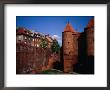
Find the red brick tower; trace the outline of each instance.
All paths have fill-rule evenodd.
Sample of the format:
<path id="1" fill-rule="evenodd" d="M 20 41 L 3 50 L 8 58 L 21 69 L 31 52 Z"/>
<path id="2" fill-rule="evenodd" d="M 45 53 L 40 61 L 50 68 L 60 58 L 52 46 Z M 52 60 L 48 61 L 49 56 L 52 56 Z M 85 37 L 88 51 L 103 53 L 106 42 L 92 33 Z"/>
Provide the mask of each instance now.
<path id="1" fill-rule="evenodd" d="M 87 26 L 86 30 L 87 40 L 87 52 L 88 56 L 94 56 L 94 19 L 90 20 L 90 21 Z"/>
<path id="2" fill-rule="evenodd" d="M 78 47 L 77 42 L 78 44 L 77 39 L 77 33 L 72 27 L 70 23 L 68 22 L 65 28 L 63 33 L 62 34 L 62 40 L 63 52 L 64 66 L 64 72 L 69 73 L 69 72 L 73 72 L 73 63 L 74 65 L 77 60 L 78 50 L 77 51 Z"/>

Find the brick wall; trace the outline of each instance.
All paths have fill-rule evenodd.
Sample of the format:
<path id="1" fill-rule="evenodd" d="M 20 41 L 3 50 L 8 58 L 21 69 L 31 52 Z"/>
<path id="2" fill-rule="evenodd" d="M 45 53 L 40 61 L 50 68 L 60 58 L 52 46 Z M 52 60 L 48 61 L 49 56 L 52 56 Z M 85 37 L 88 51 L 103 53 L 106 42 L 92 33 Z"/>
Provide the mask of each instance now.
<path id="1" fill-rule="evenodd" d="M 49 70 L 49 67 L 51 68 L 50 66 L 52 66 L 52 65 L 49 66 L 50 63 L 50 62 L 55 62 L 55 61 L 59 60 L 60 56 L 59 58 L 59 54 L 57 55 L 58 54 L 53 55 L 53 52 L 52 54 L 51 49 L 47 48 L 46 49 L 33 47 L 31 46 L 25 45 L 27 44 L 17 43 L 16 46 L 16 72 L 17 74 L 24 73 L 24 74 L 27 73 L 31 73 L 31 71 L 35 71 L 35 73 L 39 73 L 43 70 L 41 69 L 45 69 L 42 67 L 46 67 L 44 68 L 48 67 Z M 52 64 L 54 63 L 51 63 Z"/>

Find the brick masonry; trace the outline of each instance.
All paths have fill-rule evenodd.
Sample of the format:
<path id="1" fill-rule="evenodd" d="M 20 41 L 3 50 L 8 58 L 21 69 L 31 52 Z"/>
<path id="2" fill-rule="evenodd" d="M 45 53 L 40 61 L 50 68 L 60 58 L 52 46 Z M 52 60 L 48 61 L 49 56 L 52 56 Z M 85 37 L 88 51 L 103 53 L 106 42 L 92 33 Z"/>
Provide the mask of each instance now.
<path id="1" fill-rule="evenodd" d="M 63 33 L 62 34 L 62 38 L 63 52 L 64 68 L 64 72 L 68 73 L 69 72 L 73 72 L 74 70 L 74 65 L 78 62 L 79 62 L 80 55 L 82 60 L 83 59 L 83 61 L 88 59 L 87 58 L 87 57 L 92 56 L 94 56 L 94 20 L 91 20 L 88 24 L 84 31 L 85 32 L 76 32 L 73 27 L 72 27 L 70 23 L 67 23 L 66 27 L 65 28 Z M 84 58 L 82 58 L 81 54 L 82 55 L 84 55 Z"/>

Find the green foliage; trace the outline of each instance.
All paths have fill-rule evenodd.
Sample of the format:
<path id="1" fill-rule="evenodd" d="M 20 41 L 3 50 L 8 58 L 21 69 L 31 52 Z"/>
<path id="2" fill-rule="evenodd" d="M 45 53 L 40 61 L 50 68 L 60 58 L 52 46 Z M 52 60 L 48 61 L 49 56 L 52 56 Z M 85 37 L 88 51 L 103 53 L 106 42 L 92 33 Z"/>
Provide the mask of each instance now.
<path id="1" fill-rule="evenodd" d="M 42 38 L 41 40 L 40 47 L 43 48 L 47 48 L 48 47 L 48 43 L 47 40 Z"/>
<path id="2" fill-rule="evenodd" d="M 16 27 L 17 30 L 21 28 L 25 28 L 23 27 Z"/>
<path id="3" fill-rule="evenodd" d="M 20 28 L 21 27 L 16 27 L 16 33 Z"/>
<path id="4" fill-rule="evenodd" d="M 26 31 L 29 33 L 31 33 L 31 31 L 29 30 Z"/>
<path id="5" fill-rule="evenodd" d="M 43 74 L 62 74 L 63 72 L 58 70 L 50 69 L 52 70 L 47 70 L 40 72 Z"/>
<path id="6" fill-rule="evenodd" d="M 60 49 L 60 44 L 59 46 L 58 41 L 54 40 L 52 46 L 51 44 L 51 48 L 52 52 L 57 53 L 58 53 Z"/>
<path id="7" fill-rule="evenodd" d="M 16 31 L 17 30 L 21 27 L 16 27 Z"/>

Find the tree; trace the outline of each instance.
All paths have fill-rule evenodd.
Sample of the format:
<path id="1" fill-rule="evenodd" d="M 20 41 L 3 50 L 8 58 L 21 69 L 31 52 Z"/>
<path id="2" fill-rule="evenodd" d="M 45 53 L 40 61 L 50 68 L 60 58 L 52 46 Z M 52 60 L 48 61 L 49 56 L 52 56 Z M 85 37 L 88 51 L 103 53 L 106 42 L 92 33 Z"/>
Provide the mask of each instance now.
<path id="1" fill-rule="evenodd" d="M 47 48 L 48 46 L 48 41 L 47 43 L 46 39 L 42 38 L 41 40 L 40 47 L 43 48 Z"/>
<path id="2" fill-rule="evenodd" d="M 18 30 L 22 27 L 16 27 L 16 32 L 18 32 Z"/>
<path id="3" fill-rule="evenodd" d="M 60 49 L 60 45 L 59 45 L 57 40 L 54 40 L 52 46 L 51 44 L 51 49 L 53 53 L 58 53 Z"/>

